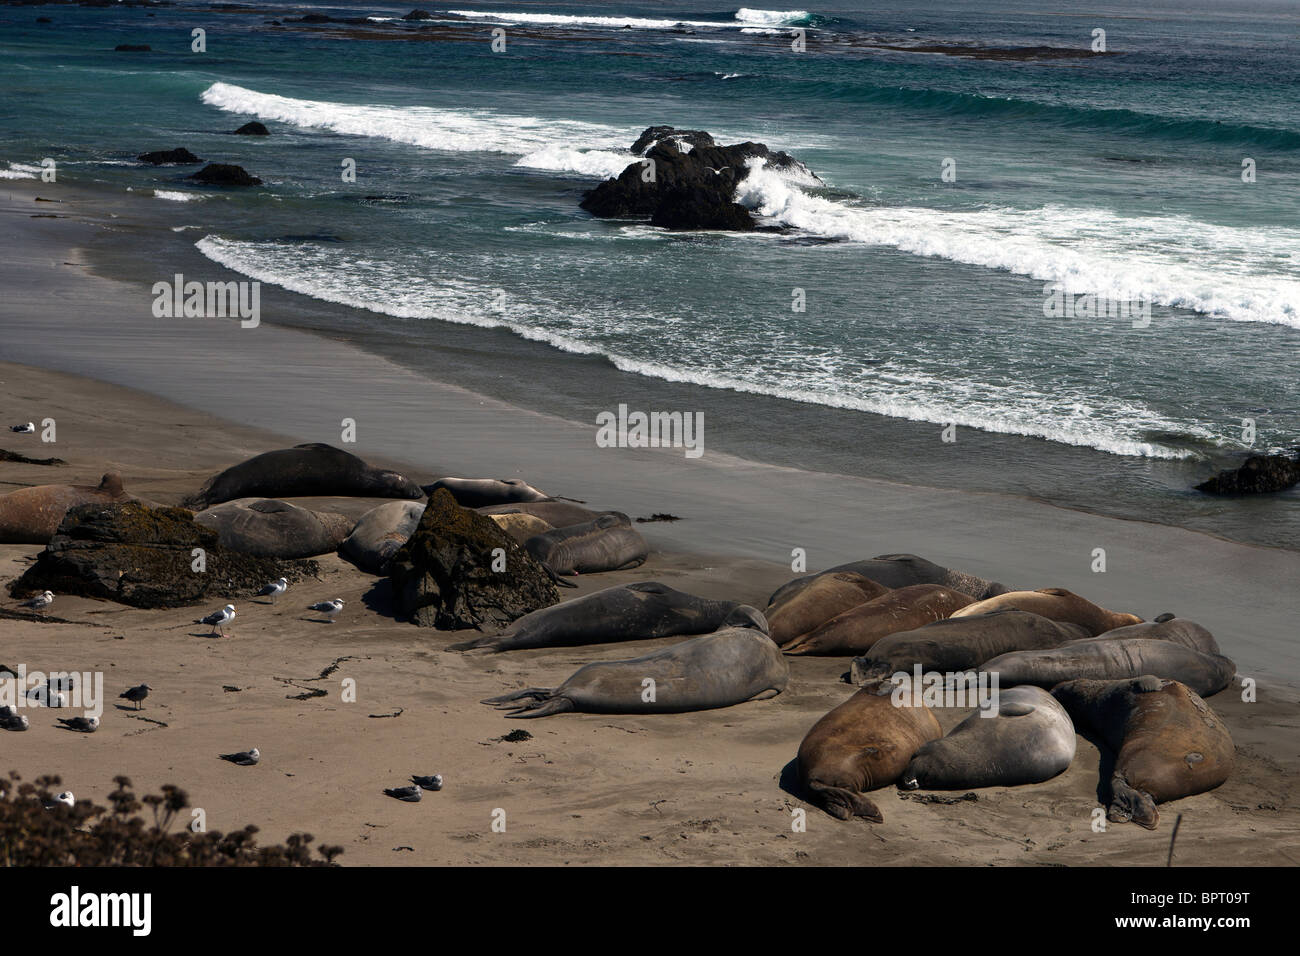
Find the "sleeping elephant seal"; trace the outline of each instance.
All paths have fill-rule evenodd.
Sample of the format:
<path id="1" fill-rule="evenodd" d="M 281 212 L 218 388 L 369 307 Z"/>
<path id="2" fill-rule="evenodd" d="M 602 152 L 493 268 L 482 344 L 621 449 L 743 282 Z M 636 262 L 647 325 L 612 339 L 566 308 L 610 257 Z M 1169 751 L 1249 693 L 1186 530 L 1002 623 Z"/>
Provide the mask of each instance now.
<path id="1" fill-rule="evenodd" d="M 669 713 L 712 709 L 775 696 L 785 689 L 789 676 L 788 665 L 767 634 L 767 623 L 757 609 L 741 604 L 726 617 L 722 629 L 631 660 L 594 663 L 582 667 L 556 689 L 530 688 L 482 701 L 502 709 L 513 709 L 508 717 L 533 718 L 571 711 L 626 714 Z"/>
<path id="2" fill-rule="evenodd" d="M 606 512 L 587 523 L 558 528 L 529 538 L 524 545 L 525 550 L 536 560 L 557 575 L 568 575 L 603 572 L 636 567 L 643 563 L 648 555 L 648 548 L 642 536 L 633 528 L 627 515 L 617 512 Z"/>
<path id="3" fill-rule="evenodd" d="M 529 514 L 519 513 L 495 514 L 487 516 L 519 544 L 523 545 L 529 538 L 547 531 L 553 530 L 553 526 L 540 518 Z"/>
<path id="4" fill-rule="evenodd" d="M 547 501 L 525 502 L 484 507 L 475 509 L 480 513 L 489 516 L 507 514 L 527 514 L 540 518 L 555 528 L 566 527 L 595 520 L 602 513 L 565 501 Z"/>
<path id="5" fill-rule="evenodd" d="M 378 575 L 387 574 L 390 559 L 409 539 L 419 524 L 426 506 L 424 502 L 406 501 L 393 501 L 378 506 L 362 515 L 340 547 L 341 553 L 363 571 Z"/>
<path id="6" fill-rule="evenodd" d="M 21 488 L 0 496 L 0 544 L 48 544 L 69 508 L 85 504 L 112 503 L 138 500 L 125 492 L 120 474 L 112 472 L 103 475 L 99 486 L 79 485 L 44 485 Z"/>
<path id="7" fill-rule="evenodd" d="M 799 782 L 828 813 L 844 821 L 858 815 L 877 823 L 884 822 L 881 812 L 864 793 L 887 785 L 897 780 L 919 748 L 943 735 L 935 715 L 923 704 L 914 702 L 905 694 L 897 706 L 893 699 L 894 684 L 886 681 L 872 681 L 817 721 L 799 746 L 797 760 Z"/>
<path id="8" fill-rule="evenodd" d="M 1233 769 L 1236 749 L 1226 727 L 1212 709 L 1194 691 L 1178 681 L 1147 675 L 1125 680 L 1072 680 L 1055 687 L 1052 692 L 1079 724 L 1093 728 L 1117 755 L 1111 779 L 1111 801 L 1107 816 L 1113 822 L 1134 822 L 1148 829 L 1155 829 L 1159 819 L 1156 804 L 1211 790 L 1226 781 Z"/>
<path id="9" fill-rule="evenodd" d="M 436 490 L 443 488 L 449 491 L 461 507 L 473 508 L 522 502 L 551 501 L 550 496 L 521 480 L 515 479 L 473 479 L 448 477 L 422 487 L 423 492 L 431 497 Z"/>
<path id="10" fill-rule="evenodd" d="M 1086 628 L 1095 636 L 1116 628 L 1142 623 L 1142 619 L 1132 614 L 1109 611 L 1067 590 L 1059 588 L 1049 588 L 1033 591 L 1012 591 L 970 605 L 955 613 L 956 618 L 1009 608 L 1014 608 L 1039 614 L 1053 620 L 1078 624 Z"/>
<path id="11" fill-rule="evenodd" d="M 825 571 L 797 578 L 780 587 L 769 599 L 769 606 L 778 604 L 822 575 L 840 572 L 850 572 L 862 575 L 888 588 L 895 589 L 917 584 L 937 584 L 965 593 L 978 600 L 1005 593 L 1008 589 L 1003 585 L 980 578 L 962 571 L 946 568 L 912 554 L 891 554 L 836 566 Z"/>
<path id="12" fill-rule="evenodd" d="M 342 514 L 311 511 L 277 499 L 244 498 L 214 506 L 195 515 L 195 522 L 216 532 L 221 546 L 231 551 L 264 557 L 287 559 L 303 558 L 335 551 L 351 532 L 354 522 Z"/>
<path id="13" fill-rule="evenodd" d="M 967 595 L 938 585 L 920 584 L 896 589 L 841 613 L 818 627 L 782 647 L 783 653 L 795 655 L 853 655 L 867 651 L 881 638 L 899 631 L 907 631 L 946 617 L 974 600 Z"/>
<path id="14" fill-rule="evenodd" d="M 783 645 L 808 632 L 843 612 L 887 593 L 890 589 L 854 572 L 836 572 L 820 575 L 806 587 L 789 593 L 779 604 L 769 606 L 764 612 L 771 627 L 771 636 L 778 645 Z"/>
<path id="15" fill-rule="evenodd" d="M 276 498 L 322 496 L 421 499 L 424 495 L 420 486 L 399 474 L 371 466 L 358 457 L 323 443 L 309 443 L 257 455 L 210 478 L 199 492 L 183 504 L 194 510 L 201 510 L 222 502 L 248 497 L 271 497 Z"/>
<path id="16" fill-rule="evenodd" d="M 1030 784 L 1049 780 L 1068 769 L 1076 753 L 1076 733 L 1069 715 L 1051 694 L 1039 687 L 1025 686 L 999 691 L 996 716 L 986 717 L 978 709 L 944 737 L 921 746 L 900 778 L 899 787 L 908 790 L 921 789 L 946 790 Z"/>
<path id="17" fill-rule="evenodd" d="M 487 649 L 496 652 L 523 648 L 584 645 L 707 633 L 718 630 L 729 615 L 741 605 L 737 602 L 707 600 L 656 582 L 644 582 L 609 588 L 527 614 L 513 622 L 501 634 L 452 645 L 449 650 Z"/>
<path id="18" fill-rule="evenodd" d="M 923 671 L 952 673 L 970 670 L 995 657 L 1013 651 L 1058 647 L 1072 640 L 1091 639 L 1089 632 L 1079 625 L 1057 622 L 1033 613 L 1014 609 L 1007 609 L 969 617 L 952 617 L 909 630 L 888 635 L 880 639 L 862 656 L 852 661 L 852 681 L 858 685 L 871 678 L 885 678 L 899 671 L 910 672 L 919 664 Z"/>
<path id="19" fill-rule="evenodd" d="M 1203 696 L 1210 696 L 1226 688 L 1237 671 L 1234 662 L 1222 655 L 1206 654 L 1172 641 L 1141 639 L 1116 640 L 1092 639 L 1074 642 L 1047 650 L 1011 652 L 986 661 L 980 668 L 981 672 L 996 673 L 1002 687 L 1028 683 L 1050 689 L 1060 682 L 1078 679 L 1117 680 L 1149 675 L 1182 682 Z"/>
<path id="20" fill-rule="evenodd" d="M 1159 616 L 1152 621 L 1116 628 L 1090 639 L 1095 640 L 1136 639 L 1147 639 L 1171 641 L 1201 652 L 1216 655 L 1221 654 L 1220 649 L 1212 633 L 1202 626 L 1191 621 L 1167 613 Z"/>

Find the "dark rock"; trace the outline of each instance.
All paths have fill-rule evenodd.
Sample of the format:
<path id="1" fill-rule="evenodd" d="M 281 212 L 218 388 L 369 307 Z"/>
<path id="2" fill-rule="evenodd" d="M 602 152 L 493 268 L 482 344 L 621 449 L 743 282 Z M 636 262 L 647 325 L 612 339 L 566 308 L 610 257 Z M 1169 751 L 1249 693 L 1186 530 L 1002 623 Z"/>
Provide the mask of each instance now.
<path id="1" fill-rule="evenodd" d="M 269 130 L 264 124 L 258 121 L 250 121 L 232 132 L 235 135 L 246 135 L 265 136 L 269 135 Z"/>
<path id="2" fill-rule="evenodd" d="M 31 567 L 9 588 L 13 595 L 43 590 L 109 600 L 142 608 L 179 607 L 252 595 L 268 582 L 283 576 L 292 582 L 319 573 L 314 561 L 286 561 L 229 552 L 220 547 L 216 533 L 195 523 L 189 510 L 174 508 L 152 508 L 133 501 L 114 505 L 90 504 L 69 509 L 53 538 Z M 205 551 L 205 570 L 197 573 L 193 568 L 195 547 Z"/>
<path id="3" fill-rule="evenodd" d="M 211 163 L 187 178 L 212 185 L 249 186 L 263 184 L 261 179 L 251 175 L 238 165 L 218 163 Z"/>
<path id="4" fill-rule="evenodd" d="M 0 461 L 47 466 L 57 466 L 66 465 L 66 461 L 58 458 L 33 458 L 25 456 L 20 453 L 13 452 L 5 449 L 0 449 Z"/>
<path id="5" fill-rule="evenodd" d="M 36 23 L 46 24 L 54 22 L 51 18 L 43 16 L 36 18 Z"/>
<path id="6" fill-rule="evenodd" d="M 416 9 L 400 18 L 405 21 L 413 21 L 430 20 L 434 19 L 433 15 L 424 10 Z"/>
<path id="7" fill-rule="evenodd" d="M 334 22 L 333 18 L 327 15 L 319 14 L 308 14 L 298 18 L 290 18 L 288 22 L 317 23 L 327 23 Z"/>
<path id="8" fill-rule="evenodd" d="M 1294 458 L 1280 455 L 1250 456 L 1240 468 L 1221 471 L 1217 476 L 1195 486 L 1196 490 L 1215 495 L 1243 495 L 1284 491 L 1300 482 L 1300 455 Z"/>
<path id="9" fill-rule="evenodd" d="M 127 44 L 120 44 L 114 48 L 116 52 L 152 52 L 151 46 L 147 45 Z"/>
<path id="10" fill-rule="evenodd" d="M 204 161 L 183 147 L 169 150 L 162 150 L 143 153 L 136 157 L 138 161 L 153 165 L 176 164 L 196 164 Z"/>
<path id="11" fill-rule="evenodd" d="M 652 225 L 675 230 L 693 230 L 698 229 L 750 231 L 756 229 L 756 223 L 745 207 L 718 195 L 717 191 L 697 186 L 682 186 L 665 192 L 651 219 Z"/>
<path id="12" fill-rule="evenodd" d="M 489 518 L 459 506 L 448 491 L 441 488 L 431 497 L 415 533 L 391 559 L 390 571 L 396 608 L 415 624 L 449 630 L 505 624 L 535 610 L 558 603 L 559 593 L 548 572 Z M 493 571 L 494 550 L 503 550 L 505 571 Z"/>
<path id="13" fill-rule="evenodd" d="M 689 143 L 693 148 L 717 145 L 708 132 L 693 130 L 679 130 L 670 126 L 663 125 L 648 127 L 632 145 L 631 150 L 634 154 L 644 156 L 648 150 L 662 140 L 669 139 L 676 141 Z"/>

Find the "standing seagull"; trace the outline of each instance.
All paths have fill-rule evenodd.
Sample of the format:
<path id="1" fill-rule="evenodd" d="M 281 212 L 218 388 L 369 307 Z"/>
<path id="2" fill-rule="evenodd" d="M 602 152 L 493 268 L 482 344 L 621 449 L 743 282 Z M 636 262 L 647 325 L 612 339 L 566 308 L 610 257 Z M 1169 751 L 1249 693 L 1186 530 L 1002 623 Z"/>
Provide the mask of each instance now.
<path id="1" fill-rule="evenodd" d="M 244 766 L 249 766 L 257 764 L 260 759 L 260 751 L 255 747 L 243 752 L 219 755 L 221 759 Z"/>
<path id="2" fill-rule="evenodd" d="M 64 725 L 68 729 L 85 733 L 93 733 L 98 729 L 100 723 L 97 717 L 93 716 L 89 717 L 58 718 L 58 722 Z"/>
<path id="3" fill-rule="evenodd" d="M 421 800 L 422 796 L 422 788 L 418 785 L 411 786 L 385 789 L 384 793 L 389 796 L 407 802 L 417 802 Z"/>
<path id="4" fill-rule="evenodd" d="M 220 634 L 225 637 L 223 627 L 235 618 L 236 614 L 234 604 L 227 604 L 224 608 L 196 621 L 196 623 L 207 624 L 213 627 L 213 634 Z"/>
<path id="5" fill-rule="evenodd" d="M 119 695 L 119 699 L 126 699 L 135 703 L 137 710 L 141 709 L 141 703 L 148 695 L 152 688 L 146 684 L 142 684 L 131 688 Z"/>
<path id="6" fill-rule="evenodd" d="M 11 432 L 18 433 L 34 433 L 36 429 L 34 423 L 30 422 L 24 424 L 10 426 Z"/>
<path id="7" fill-rule="evenodd" d="M 36 610 L 43 610 L 49 607 L 52 603 L 54 599 L 54 595 L 51 591 L 47 590 L 39 595 L 23 603 L 22 607 L 30 608 Z"/>
<path id="8" fill-rule="evenodd" d="M 258 592 L 258 596 L 270 596 L 273 604 L 275 603 L 277 597 L 287 591 L 288 583 L 286 578 L 282 577 L 277 581 L 266 585 L 263 589 Z"/>
<path id="9" fill-rule="evenodd" d="M 344 605 L 344 600 L 337 598 L 332 601 L 326 602 L 321 602 L 310 606 L 308 609 L 322 613 L 327 617 L 330 623 L 333 623 L 335 618 L 342 609 Z"/>

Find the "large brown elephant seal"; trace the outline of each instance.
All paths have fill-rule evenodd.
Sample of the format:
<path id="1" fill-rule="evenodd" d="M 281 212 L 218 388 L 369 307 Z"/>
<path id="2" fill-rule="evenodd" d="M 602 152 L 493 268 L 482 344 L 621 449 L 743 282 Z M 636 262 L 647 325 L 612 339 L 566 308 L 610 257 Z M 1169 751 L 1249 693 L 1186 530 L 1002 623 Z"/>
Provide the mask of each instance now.
<path id="1" fill-rule="evenodd" d="M 265 557 L 289 559 L 308 557 L 336 551 L 352 530 L 354 522 L 342 514 L 311 511 L 278 499 L 244 498 L 218 505 L 195 514 L 195 522 L 216 532 L 221 546 L 232 551 Z"/>
<path id="2" fill-rule="evenodd" d="M 18 489 L 0 496 L 0 544 L 47 544 L 54 535 L 68 510 L 78 505 L 100 503 L 114 503 L 139 500 L 124 491 L 121 475 L 112 471 L 103 475 L 99 486 L 77 485 L 42 485 Z"/>
<path id="3" fill-rule="evenodd" d="M 896 589 L 841 613 L 818 627 L 783 646 L 784 653 L 795 655 L 844 655 L 859 654 L 868 650 L 880 639 L 895 632 L 911 630 L 934 621 L 945 618 L 974 600 L 969 595 L 938 585 L 922 584 Z"/>
<path id="4" fill-rule="evenodd" d="M 818 720 L 800 744 L 797 757 L 798 778 L 801 784 L 829 814 L 845 821 L 857 815 L 877 823 L 883 822 L 882 813 L 864 792 L 878 789 L 896 781 L 919 748 L 942 736 L 942 730 L 932 711 L 906 694 L 899 706 L 892 699 L 894 685 L 886 681 L 872 681 Z"/>
<path id="5" fill-rule="evenodd" d="M 998 691 L 996 716 L 986 716 L 978 709 L 942 738 L 921 746 L 899 779 L 899 786 L 904 789 L 933 789 L 940 790 L 1022 785 L 1046 781 L 1067 770 L 1075 755 L 1077 743 L 1075 729 L 1068 713 L 1048 691 L 1032 685 Z"/>
<path id="6" fill-rule="evenodd" d="M 542 519 L 555 528 L 566 527 L 595 520 L 601 513 L 570 502 L 554 500 L 516 503 L 491 506 L 474 509 L 480 513 L 489 516 L 505 514 L 528 514 Z"/>
<path id="7" fill-rule="evenodd" d="M 787 643 L 819 626 L 839 614 L 884 594 L 890 589 L 854 572 L 835 572 L 819 576 L 806 587 L 789 593 L 780 603 L 768 606 L 764 613 L 770 623 L 772 639 L 780 645 Z"/>
<path id="8" fill-rule="evenodd" d="M 373 467 L 358 457 L 323 443 L 309 443 L 257 455 L 210 478 L 196 495 L 186 501 L 185 506 L 195 510 L 201 510 L 222 502 L 248 497 L 282 498 L 315 496 L 368 497 L 419 499 L 425 497 L 421 487 L 398 473 Z"/>
<path id="9" fill-rule="evenodd" d="M 977 601 L 1009 591 L 1005 586 L 958 570 L 946 568 L 912 554 L 890 554 L 839 565 L 824 571 L 797 578 L 778 588 L 769 599 L 768 606 L 777 604 L 794 592 L 800 590 L 822 575 L 840 572 L 851 572 L 860 574 L 888 588 L 895 589 L 917 584 L 937 584 L 968 594 Z"/>
<path id="10" fill-rule="evenodd" d="M 552 525 L 533 515 L 522 513 L 512 513 L 508 514 L 494 514 L 487 516 L 519 544 L 523 545 L 529 538 L 547 531 L 554 530 Z"/>
<path id="11" fill-rule="evenodd" d="M 1178 681 L 1147 675 L 1123 680 L 1073 680 L 1058 685 L 1052 692 L 1080 725 L 1093 728 L 1116 754 L 1111 781 L 1111 802 L 1106 816 L 1113 822 L 1134 822 L 1148 829 L 1155 829 L 1159 818 L 1156 804 L 1211 790 L 1226 781 L 1233 769 L 1235 757 L 1234 744 L 1224 723 L 1197 693 Z"/>
<path id="12" fill-rule="evenodd" d="M 1054 620 L 1078 624 L 1086 628 L 1095 636 L 1116 628 L 1142 623 L 1142 619 L 1132 614 L 1109 611 L 1067 590 L 1059 588 L 1048 588 L 1034 591 L 1012 591 L 971 604 L 955 613 L 954 617 L 970 616 L 1010 608 L 1032 612 Z"/>
<path id="13" fill-rule="evenodd" d="M 378 575 L 387 574 L 390 559 L 410 538 L 419 524 L 426 506 L 424 502 L 408 501 L 391 501 L 378 506 L 362 515 L 340 547 L 341 553 L 364 571 Z"/>
<path id="14" fill-rule="evenodd" d="M 726 617 L 723 628 L 635 659 L 587 664 L 555 689 L 529 688 L 482 701 L 502 709 L 514 709 L 508 717 L 531 718 L 572 711 L 595 713 L 670 713 L 711 709 L 777 696 L 785 688 L 789 678 L 788 666 L 775 644 L 767 637 L 767 624 L 758 610 L 741 604 Z"/>
<path id="15" fill-rule="evenodd" d="M 450 650 L 486 649 L 497 652 L 524 648 L 585 645 L 708 633 L 718 630 L 731 613 L 741 606 L 739 602 L 710 600 L 676 590 L 658 582 L 642 582 L 605 589 L 527 614 L 513 622 L 500 634 L 451 645 Z"/>
<path id="16" fill-rule="evenodd" d="M 422 487 L 425 494 L 431 497 L 436 490 L 446 488 L 461 507 L 474 508 L 522 502 L 548 501 L 552 499 L 547 494 L 519 479 L 475 479 L 448 477 Z"/>
<path id="17" fill-rule="evenodd" d="M 1148 674 L 1184 683 L 1203 696 L 1209 697 L 1227 687 L 1237 670 L 1234 662 L 1222 655 L 1206 654 L 1172 641 L 1141 639 L 1116 640 L 1092 639 L 1074 642 L 1052 649 L 1011 652 L 986 661 L 978 670 L 997 675 L 1001 687 L 1028 683 L 1049 689 L 1063 681 L 1079 679 L 1110 680 L 1129 679 Z"/>
<path id="18" fill-rule="evenodd" d="M 648 546 L 640 534 L 633 528 L 627 515 L 617 512 L 607 512 L 588 523 L 558 528 L 531 537 L 524 544 L 525 550 L 536 560 L 557 575 L 570 575 L 602 572 L 636 567 L 643 563 L 648 555 Z"/>
<path id="19" fill-rule="evenodd" d="M 1195 622 L 1167 613 L 1159 616 L 1152 621 L 1120 627 L 1107 631 L 1090 640 L 1148 639 L 1171 641 L 1204 653 L 1216 655 L 1222 653 L 1211 631 Z"/>
<path id="20" fill-rule="evenodd" d="M 882 679 L 901 671 L 910 673 L 917 664 L 925 671 L 948 673 L 967 671 L 997 656 L 1014 651 L 1057 647 L 1077 639 L 1092 639 L 1086 629 L 1078 625 L 1054 621 L 1033 613 L 1012 608 L 969 617 L 950 617 L 915 629 L 889 634 L 878 641 L 862 656 L 852 661 L 852 681 L 859 684 L 871 678 Z"/>

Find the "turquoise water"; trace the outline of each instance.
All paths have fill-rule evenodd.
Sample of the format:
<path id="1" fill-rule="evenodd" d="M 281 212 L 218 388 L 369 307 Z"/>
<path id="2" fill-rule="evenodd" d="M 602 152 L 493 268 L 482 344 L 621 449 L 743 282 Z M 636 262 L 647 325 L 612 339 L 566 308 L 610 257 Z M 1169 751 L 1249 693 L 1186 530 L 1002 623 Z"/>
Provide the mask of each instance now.
<path id="1" fill-rule="evenodd" d="M 1240 509 L 1202 501 L 1187 487 L 1244 450 L 1242 419 L 1255 420 L 1255 450 L 1290 448 L 1300 439 L 1300 51 L 1300 12 L 1291 4 L 1113 6 L 1087 15 L 1030 1 L 947 8 L 899 3 L 857 12 L 838 2 L 807 10 L 750 10 L 685 4 L 510 3 L 429 7 L 434 23 L 395 23 L 409 5 L 259 5 L 257 10 L 0 8 L 2 177 L 34 176 L 42 157 L 54 157 L 64 180 L 139 196 L 139 216 L 166 227 L 131 273 L 152 280 L 224 266 L 304 298 L 268 319 L 326 327 L 441 376 L 585 420 L 629 397 L 706 409 L 723 420 L 711 440 L 762 459 L 958 487 L 1010 491 L 1292 547 L 1300 538 L 1295 493 Z M 737 198 L 784 232 L 764 235 L 668 234 L 643 224 L 593 220 L 576 205 L 585 190 L 632 161 L 626 149 L 644 126 L 662 123 L 709 130 L 721 141 L 760 140 L 804 159 L 821 184 L 755 171 Z M 152 170 L 131 162 L 136 152 L 184 145 L 206 159 L 241 163 L 267 185 L 237 193 L 186 184 L 187 168 Z M 1088 48 L 1100 27 L 1112 57 L 1005 60 L 884 49 L 910 45 Z M 1071 295 L 1096 294 L 1150 304 L 1150 322 L 1043 314 L 1053 282 Z M 376 19 L 362 24 L 285 24 L 302 10 Z M 266 140 L 224 134 L 255 117 L 272 129 Z M 950 421 L 969 442 L 955 458 L 937 436 Z M 792 52 L 788 29 L 805 28 L 808 50 Z M 114 53 L 117 43 L 150 43 L 153 53 Z M 192 28 L 206 29 L 207 52 L 190 51 Z M 505 26 L 506 51 L 491 51 L 491 29 Z M 340 176 L 346 159 L 356 161 L 356 183 Z M 944 160 L 955 159 L 956 181 L 941 179 Z M 1242 182 L 1245 159 L 1254 160 L 1256 182 Z M 791 311 L 796 288 L 806 297 L 806 312 Z"/>

